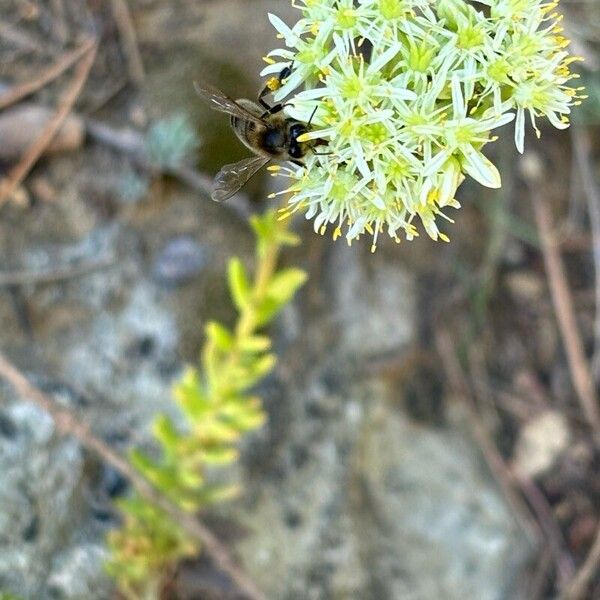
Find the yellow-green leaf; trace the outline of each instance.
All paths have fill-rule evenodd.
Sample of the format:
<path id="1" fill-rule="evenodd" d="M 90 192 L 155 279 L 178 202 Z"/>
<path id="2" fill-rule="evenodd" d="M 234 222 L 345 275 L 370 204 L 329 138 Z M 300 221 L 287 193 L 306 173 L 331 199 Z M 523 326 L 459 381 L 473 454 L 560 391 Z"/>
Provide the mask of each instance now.
<path id="1" fill-rule="evenodd" d="M 239 258 L 235 257 L 229 260 L 228 269 L 228 280 L 230 292 L 235 305 L 239 310 L 243 310 L 248 304 L 251 298 L 251 286 L 245 268 Z"/>
<path id="2" fill-rule="evenodd" d="M 271 341 L 268 336 L 258 335 L 252 335 L 240 340 L 239 347 L 242 352 L 247 352 L 252 353 L 257 352 L 263 352 L 267 350 L 271 347 Z"/>
<path id="3" fill-rule="evenodd" d="M 205 329 L 207 337 L 222 351 L 228 351 L 232 349 L 234 342 L 234 338 L 231 332 L 223 325 L 215 321 L 211 321 L 206 325 Z"/>
<path id="4" fill-rule="evenodd" d="M 288 268 L 277 273 L 270 282 L 268 287 L 267 294 L 270 298 L 274 298 L 280 303 L 287 303 L 293 296 L 296 292 L 305 282 L 307 278 L 307 274 L 303 270 L 295 268 Z"/>

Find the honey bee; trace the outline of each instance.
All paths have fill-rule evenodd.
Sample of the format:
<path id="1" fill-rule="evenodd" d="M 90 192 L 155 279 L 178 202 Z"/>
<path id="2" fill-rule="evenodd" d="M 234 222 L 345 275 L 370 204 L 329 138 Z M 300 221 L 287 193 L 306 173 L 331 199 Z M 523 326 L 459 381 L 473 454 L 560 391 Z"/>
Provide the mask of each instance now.
<path id="1" fill-rule="evenodd" d="M 290 161 L 299 166 L 303 166 L 303 159 L 315 146 L 326 143 L 320 140 L 299 141 L 299 137 L 310 131 L 310 120 L 306 123 L 285 116 L 283 112 L 285 104 L 268 105 L 263 98 L 272 90 L 267 86 L 261 91 L 256 102 L 244 98 L 236 100 L 231 99 L 219 90 L 211 86 L 194 82 L 195 90 L 213 109 L 229 114 L 231 125 L 236 135 L 245 146 L 256 155 L 234 163 L 223 166 L 216 176 L 211 196 L 213 200 L 220 202 L 226 200 L 236 193 L 256 172 L 271 160 Z M 290 67 L 286 67 L 279 75 L 280 81 L 290 75 Z"/>

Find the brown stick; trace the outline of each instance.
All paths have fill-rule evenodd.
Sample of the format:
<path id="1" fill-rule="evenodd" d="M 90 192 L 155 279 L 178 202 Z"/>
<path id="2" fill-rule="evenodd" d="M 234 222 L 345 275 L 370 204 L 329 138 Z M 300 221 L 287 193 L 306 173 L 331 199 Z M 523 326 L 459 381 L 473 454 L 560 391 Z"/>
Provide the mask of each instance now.
<path id="1" fill-rule="evenodd" d="M 111 0 L 112 13 L 117 25 L 123 46 L 123 50 L 127 62 L 128 72 L 131 79 L 135 84 L 139 85 L 144 81 L 145 75 L 144 69 L 140 54 L 135 31 L 128 6 L 126 0 Z"/>
<path id="2" fill-rule="evenodd" d="M 115 259 L 111 258 L 108 258 L 91 263 L 54 268 L 43 271 L 26 271 L 0 272 L 0 288 L 5 287 L 36 284 L 44 284 L 53 283 L 94 273 L 94 272 L 108 268 L 115 264 Z"/>
<path id="3" fill-rule="evenodd" d="M 490 438 L 486 427 L 479 418 L 467 379 L 457 357 L 452 340 L 448 332 L 441 330 L 439 326 L 435 339 L 437 351 L 440 357 L 443 371 L 451 389 L 463 401 L 475 440 L 478 444 L 485 460 L 491 472 L 496 479 L 504 496 L 522 527 L 530 539 L 539 540 L 540 532 L 537 522 L 532 519 L 530 511 L 519 494 L 515 490 L 515 478 Z"/>
<path id="4" fill-rule="evenodd" d="M 591 361 L 592 372 L 596 379 L 600 378 L 600 191 L 597 186 L 592 166 L 590 161 L 591 151 L 591 145 L 589 135 L 585 131 L 573 126 L 570 130 L 573 144 L 575 157 L 587 202 L 592 240 L 592 255 L 594 263 L 595 273 L 595 319 L 594 323 L 595 341 L 594 354 Z"/>
<path id="5" fill-rule="evenodd" d="M 600 562 L 600 527 L 599 527 L 593 544 L 583 564 L 579 569 L 565 593 L 561 597 L 561 599 L 568 600 L 583 600 L 586 596 L 586 590 L 591 580 L 597 572 Z"/>
<path id="6" fill-rule="evenodd" d="M 184 511 L 161 493 L 132 467 L 127 460 L 117 453 L 103 441 L 92 433 L 88 425 L 78 420 L 72 412 L 57 405 L 53 398 L 32 385 L 19 370 L 0 352 L 0 376 L 11 384 L 18 394 L 28 399 L 52 417 L 57 430 L 61 435 L 74 437 L 87 449 L 93 451 L 104 461 L 112 466 L 130 481 L 139 494 L 161 509 L 187 532 L 202 544 L 203 549 L 220 569 L 226 573 L 251 600 L 266 600 L 265 596 L 258 590 L 254 584 L 234 563 L 227 550 L 215 536 L 200 522 L 192 515 Z"/>
<path id="7" fill-rule="evenodd" d="M 33 167 L 59 130 L 82 90 L 85 84 L 96 55 L 97 43 L 88 44 L 87 52 L 77 67 L 72 83 L 60 99 L 57 111 L 52 119 L 46 126 L 38 138 L 29 148 L 21 160 L 9 173 L 8 177 L 0 183 L 0 207 L 7 200 Z"/>
<path id="8" fill-rule="evenodd" d="M 578 328 L 573 302 L 567 280 L 565 269 L 553 230 L 552 218 L 547 203 L 547 190 L 544 186 L 542 168 L 535 156 L 530 156 L 524 166 L 523 171 L 528 183 L 537 227 L 554 309 L 567 357 L 570 373 L 579 403 L 589 424 L 596 432 L 600 431 L 600 414 L 591 373 L 585 355 L 584 348 Z"/>
<path id="9" fill-rule="evenodd" d="M 146 170 L 150 170 L 144 146 L 144 137 L 140 132 L 130 129 L 117 130 L 103 123 L 87 118 L 86 123 L 87 131 L 91 138 L 107 146 L 128 154 L 138 166 Z M 176 177 L 191 188 L 203 194 L 210 196 L 213 187 L 211 179 L 188 166 L 179 166 L 167 169 L 168 173 Z"/>
<path id="10" fill-rule="evenodd" d="M 147 159 L 144 147 L 144 136 L 139 132 L 131 129 L 117 130 L 105 124 L 91 119 L 86 119 L 86 126 L 87 132 L 91 138 L 111 148 L 127 154 L 137 166 L 152 174 L 152 169 Z M 166 168 L 166 173 L 176 178 L 182 183 L 205 196 L 210 196 L 213 186 L 212 179 L 199 172 L 192 167 L 184 165 Z M 246 223 L 250 214 L 248 203 L 244 201 L 236 202 L 236 197 L 239 193 L 240 201 L 244 196 L 240 192 L 221 207 L 229 211 Z"/>
<path id="11" fill-rule="evenodd" d="M 550 507 L 546 498 L 534 482 L 526 475 L 512 471 L 520 485 L 522 492 L 529 502 L 535 513 L 548 543 L 548 548 L 555 561 L 558 578 L 559 588 L 564 589 L 573 576 L 575 571 L 573 562 L 571 556 L 565 551 L 566 547 L 566 543 L 563 535 L 553 515 Z"/>
<path id="12" fill-rule="evenodd" d="M 40 49 L 40 42 L 25 32 L 18 29 L 9 23 L 0 21 L 0 37 L 4 38 L 4 40 L 22 49 L 29 51 L 35 51 Z M 44 49 L 45 53 L 48 49 Z"/>
<path id="13" fill-rule="evenodd" d="M 0 110 L 5 108 L 37 91 L 58 77 L 73 65 L 83 56 L 90 51 L 95 44 L 95 39 L 89 39 L 77 48 L 61 57 L 57 62 L 37 77 L 30 81 L 19 85 L 0 95 Z"/>

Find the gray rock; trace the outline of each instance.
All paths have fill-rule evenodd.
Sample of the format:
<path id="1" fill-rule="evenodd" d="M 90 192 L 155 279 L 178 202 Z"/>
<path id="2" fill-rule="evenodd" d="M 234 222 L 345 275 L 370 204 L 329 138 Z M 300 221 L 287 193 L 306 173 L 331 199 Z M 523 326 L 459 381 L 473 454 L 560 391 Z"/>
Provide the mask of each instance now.
<path id="1" fill-rule="evenodd" d="M 277 451 L 278 462 L 266 471 L 278 474 L 260 481 L 258 489 L 248 481 L 250 490 L 244 510 L 244 523 L 252 533 L 240 546 L 245 566 L 273 600 L 345 598 L 351 600 L 462 600 L 469 597 L 485 600 L 512 600 L 518 597 L 518 576 L 531 549 L 507 507 L 499 489 L 487 471 L 468 433 L 461 424 L 467 417 L 458 411 L 445 429 L 431 429 L 412 422 L 394 406 L 384 385 L 353 384 L 344 394 L 322 399 L 323 388 L 315 384 L 291 393 L 285 443 Z M 311 401 L 335 407 L 328 414 L 324 411 L 317 420 L 306 419 L 306 406 Z M 294 459 L 300 451 L 304 458 L 300 463 Z"/>
<path id="2" fill-rule="evenodd" d="M 332 290 L 337 306 L 337 326 L 342 334 L 341 345 L 346 352 L 361 356 L 384 353 L 391 350 L 396 350 L 411 341 L 414 329 L 415 299 L 414 282 L 407 271 L 380 255 L 370 255 L 367 260 L 361 256 L 360 247 L 348 248 L 344 243 L 338 243 L 332 250 L 333 257 L 329 268 L 333 279 Z"/>
<path id="3" fill-rule="evenodd" d="M 86 529 L 86 502 L 80 485 L 83 473 L 83 459 L 81 450 L 75 441 L 55 438 L 53 422 L 46 414 L 29 404 L 13 404 L 3 411 L 4 422 L 10 423 L 11 435 L 0 435 L 0 566 L 0 589 L 9 590 L 25 599 L 74 599 L 105 600 L 111 585 L 102 572 L 101 567 L 104 551 L 100 545 L 82 542 Z M 9 395 L 4 387 L 0 392 L 3 405 Z M 95 537 L 99 537 L 100 530 L 86 532 Z M 64 585 L 67 579 L 78 585 Z"/>

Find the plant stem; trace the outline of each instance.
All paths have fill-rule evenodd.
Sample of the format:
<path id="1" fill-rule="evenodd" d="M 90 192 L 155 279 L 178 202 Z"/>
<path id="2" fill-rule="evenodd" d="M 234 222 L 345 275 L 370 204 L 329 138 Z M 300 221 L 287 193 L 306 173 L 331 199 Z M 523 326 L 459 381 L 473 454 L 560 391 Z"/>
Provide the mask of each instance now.
<path id="1" fill-rule="evenodd" d="M 278 240 L 278 236 L 286 231 L 290 225 L 291 219 L 285 219 L 277 222 L 276 235 L 262 255 L 258 249 L 258 242 L 256 256 L 258 261 L 255 272 L 252 296 L 252 301 L 242 311 L 235 330 L 235 346 L 224 367 L 224 373 L 235 365 L 239 358 L 239 350 L 240 342 L 253 333 L 257 327 L 256 308 L 265 297 L 268 284 L 272 278 L 277 268 L 278 259 L 281 251 L 282 243 Z"/>

